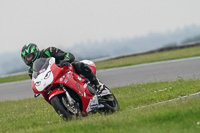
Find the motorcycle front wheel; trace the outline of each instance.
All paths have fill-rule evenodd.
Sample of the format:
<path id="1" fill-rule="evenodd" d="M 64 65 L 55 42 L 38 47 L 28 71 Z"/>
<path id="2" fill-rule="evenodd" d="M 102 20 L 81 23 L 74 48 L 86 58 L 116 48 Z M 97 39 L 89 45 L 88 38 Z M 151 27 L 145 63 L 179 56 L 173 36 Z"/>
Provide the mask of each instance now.
<path id="1" fill-rule="evenodd" d="M 68 101 L 66 100 L 66 96 L 63 94 L 59 95 L 57 95 L 52 98 L 51 100 L 51 104 L 57 113 L 62 119 L 63 117 L 63 120 L 67 121 L 71 120 L 73 115 L 76 114 L 76 115 L 79 114 L 79 110 L 77 105 L 73 105 L 73 107 L 69 105 Z"/>

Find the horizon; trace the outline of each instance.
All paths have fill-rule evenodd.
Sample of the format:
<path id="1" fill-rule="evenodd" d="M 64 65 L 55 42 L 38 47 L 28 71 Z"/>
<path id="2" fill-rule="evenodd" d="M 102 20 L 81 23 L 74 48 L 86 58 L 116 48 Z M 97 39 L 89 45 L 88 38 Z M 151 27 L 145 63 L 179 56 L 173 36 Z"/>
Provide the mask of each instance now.
<path id="1" fill-rule="evenodd" d="M 195 41 L 199 41 L 200 35 L 200 26 L 194 26 L 195 25 L 182 29 L 178 29 L 175 31 L 173 31 L 165 33 L 154 33 L 148 34 L 145 36 L 143 36 L 135 38 L 128 38 L 120 40 L 106 40 L 99 42 L 88 42 L 88 44 L 77 44 L 77 46 L 72 48 L 73 49 L 68 49 L 65 47 L 59 48 L 64 51 L 67 51 L 73 53 L 76 59 L 77 60 L 88 59 L 92 60 L 105 57 L 116 57 L 131 54 L 140 53 L 156 49 L 167 46 L 168 45 L 181 45 L 184 41 L 193 39 L 196 35 L 197 40 Z M 28 66 L 25 65 L 20 56 L 20 51 L 16 51 L 14 52 L 7 52 L 3 54 L 0 54 L 1 61 L 0 64 L 0 75 L 6 75 L 4 74 L 19 72 L 27 70 Z"/>
<path id="2" fill-rule="evenodd" d="M 116 41 L 127 40 L 134 39 L 132 40 L 139 38 L 143 38 L 153 34 L 159 35 L 159 34 L 163 35 L 161 34 L 168 34 L 176 32 L 183 30 L 190 29 L 191 27 L 195 27 L 200 29 L 200 25 L 196 25 L 192 24 L 193 25 L 187 25 L 181 28 L 177 28 L 173 30 L 169 30 L 162 32 L 149 32 L 144 35 L 139 36 L 135 36 L 131 38 L 130 36 L 130 38 L 126 37 L 122 38 L 110 39 L 104 39 L 97 41 L 97 40 L 82 42 L 78 42 L 76 43 L 72 46 L 68 47 L 68 46 L 56 45 L 57 46 L 59 47 L 57 48 L 64 49 L 75 49 L 75 45 L 76 46 L 80 45 L 79 46 L 83 44 L 83 45 L 87 45 L 94 44 L 95 42 L 99 44 L 103 42 L 104 41 Z M 3 55 L 7 53 L 11 54 L 12 53 L 19 53 L 20 56 L 21 48 L 26 44 L 22 44 L 20 48 L 16 50 L 12 51 L 6 51 L 0 52 L 0 55 Z M 39 49 L 43 49 L 48 48 L 37 44 L 39 48 Z M 196 34 L 197 36 L 200 35 L 200 31 L 199 34 Z M 50 45 L 47 47 L 52 46 L 54 45 Z M 196 36 L 191 36 L 194 37 Z M 30 42 L 33 43 L 35 42 Z"/>

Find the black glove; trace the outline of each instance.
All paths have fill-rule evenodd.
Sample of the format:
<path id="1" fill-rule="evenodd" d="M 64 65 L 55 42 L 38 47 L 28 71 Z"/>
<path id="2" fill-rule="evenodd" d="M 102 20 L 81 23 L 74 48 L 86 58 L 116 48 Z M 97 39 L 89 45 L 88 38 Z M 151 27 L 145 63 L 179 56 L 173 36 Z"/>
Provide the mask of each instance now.
<path id="1" fill-rule="evenodd" d="M 69 65 L 70 65 L 69 61 L 67 60 L 62 60 L 58 66 L 63 67 Z"/>

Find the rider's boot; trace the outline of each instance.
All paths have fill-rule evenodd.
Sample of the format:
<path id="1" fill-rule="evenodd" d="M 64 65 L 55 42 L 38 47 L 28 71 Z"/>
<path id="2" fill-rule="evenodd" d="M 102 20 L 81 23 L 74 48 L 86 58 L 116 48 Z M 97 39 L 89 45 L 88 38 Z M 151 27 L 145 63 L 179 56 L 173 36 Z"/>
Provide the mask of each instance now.
<path id="1" fill-rule="evenodd" d="M 95 86 L 98 91 L 103 91 L 101 90 L 105 89 L 105 85 L 101 82 L 100 83 L 99 79 L 95 78 L 96 79 L 92 81 L 94 82 L 92 82 Z"/>
<path id="2" fill-rule="evenodd" d="M 95 89 L 98 91 L 100 91 L 104 89 L 105 89 L 105 85 L 101 82 L 100 81 L 96 76 L 97 75 L 93 75 L 95 74 L 91 71 L 90 73 L 89 71 L 86 75 L 86 79 L 87 77 L 88 79 L 89 80 L 91 84 L 95 85 Z"/>

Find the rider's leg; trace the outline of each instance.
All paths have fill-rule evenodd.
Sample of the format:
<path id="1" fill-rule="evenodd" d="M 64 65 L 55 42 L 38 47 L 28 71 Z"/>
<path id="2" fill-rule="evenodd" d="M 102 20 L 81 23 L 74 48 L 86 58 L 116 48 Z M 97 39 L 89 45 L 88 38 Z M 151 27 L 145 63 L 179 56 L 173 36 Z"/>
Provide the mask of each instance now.
<path id="1" fill-rule="evenodd" d="M 105 85 L 99 81 L 94 73 L 93 73 L 88 65 L 84 63 L 80 62 L 75 62 L 71 64 L 74 66 L 75 70 L 78 74 L 81 74 L 87 78 L 90 82 L 90 83 L 95 85 L 97 89 L 101 90 L 105 88 Z"/>

